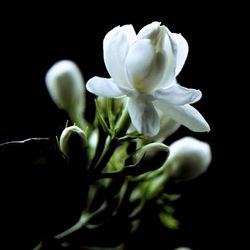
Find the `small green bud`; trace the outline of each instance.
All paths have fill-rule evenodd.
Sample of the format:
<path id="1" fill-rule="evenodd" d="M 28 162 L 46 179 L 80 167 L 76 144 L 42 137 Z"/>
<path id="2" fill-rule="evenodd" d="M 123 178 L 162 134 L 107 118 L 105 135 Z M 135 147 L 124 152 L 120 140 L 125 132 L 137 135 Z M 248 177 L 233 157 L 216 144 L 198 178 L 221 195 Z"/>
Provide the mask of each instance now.
<path id="1" fill-rule="evenodd" d="M 131 164 L 124 167 L 124 173 L 127 175 L 137 176 L 145 173 L 151 171 L 155 170 L 159 168 L 164 164 L 168 157 L 169 153 L 169 148 L 165 145 L 162 143 L 158 143 L 154 142 L 156 143 L 151 143 L 146 145 L 139 149 L 126 160 L 125 164 L 127 163 Z"/>
<path id="2" fill-rule="evenodd" d="M 212 159 L 211 149 L 208 143 L 201 141 L 191 137 L 185 137 L 170 145 L 170 155 L 168 161 L 169 172 L 171 177 L 172 178 L 178 181 L 188 181 L 194 179 L 206 171 Z"/>
<path id="3" fill-rule="evenodd" d="M 82 130 L 78 127 L 74 125 L 75 126 L 71 126 L 64 129 L 60 137 L 60 148 L 63 154 L 69 159 L 73 160 L 80 159 L 86 155 L 87 139 L 85 134 L 83 130 Z"/>

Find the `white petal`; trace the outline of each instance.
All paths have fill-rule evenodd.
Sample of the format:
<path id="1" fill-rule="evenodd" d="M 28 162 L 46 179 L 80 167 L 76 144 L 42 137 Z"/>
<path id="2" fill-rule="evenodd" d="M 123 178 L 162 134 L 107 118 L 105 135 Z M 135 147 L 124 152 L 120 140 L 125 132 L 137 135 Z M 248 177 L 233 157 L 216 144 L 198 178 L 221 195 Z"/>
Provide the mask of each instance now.
<path id="1" fill-rule="evenodd" d="M 166 57 L 163 50 L 156 53 L 155 49 L 153 45 L 149 39 L 143 39 L 136 42 L 131 46 L 126 59 L 125 65 L 128 79 L 133 85 L 136 90 L 140 92 L 147 93 L 151 92 L 159 83 L 164 73 L 166 65 Z"/>
<path id="2" fill-rule="evenodd" d="M 165 54 L 166 60 L 167 61 L 166 64 L 165 70 L 163 75 L 161 81 L 158 86 L 160 88 L 165 88 L 171 85 L 175 80 L 176 59 L 176 53 L 175 48 L 174 48 L 172 39 L 170 35 L 170 31 L 165 26 L 161 26 L 161 33 L 162 37 L 161 42 L 159 45 L 161 51 Z"/>
<path id="3" fill-rule="evenodd" d="M 154 104 L 156 108 L 160 118 L 160 129 L 159 133 L 156 136 L 152 138 L 152 140 L 157 141 L 163 141 L 168 137 L 178 130 L 180 126 L 181 125 L 174 120 L 168 115 L 166 114 L 166 110 L 165 103 L 158 101 L 154 102 Z"/>
<path id="4" fill-rule="evenodd" d="M 196 102 L 200 99 L 202 95 L 200 90 L 191 89 L 183 87 L 178 84 L 173 84 L 173 85 L 166 89 L 160 89 L 155 91 L 154 94 L 155 99 L 160 100 L 162 100 L 167 103 L 177 105 L 191 104 Z"/>
<path id="5" fill-rule="evenodd" d="M 181 106 L 174 105 L 170 105 L 166 104 L 165 109 L 166 107 L 166 114 L 168 114 L 177 122 L 185 126 L 191 130 L 195 132 L 206 132 L 210 131 L 210 128 L 208 124 L 204 118 L 195 108 L 188 104 Z"/>
<path id="6" fill-rule="evenodd" d="M 131 88 L 121 87 L 119 85 L 119 88 L 123 94 L 127 96 L 128 97 L 134 97 L 138 96 L 138 94 L 135 89 Z"/>
<path id="7" fill-rule="evenodd" d="M 103 42 L 104 60 L 107 69 L 110 75 L 116 83 L 122 86 L 124 85 L 128 85 L 127 81 L 126 80 L 124 66 L 125 59 L 131 42 L 135 37 L 135 32 L 132 25 L 126 25 L 122 27 L 117 27 L 113 29 L 109 32 L 106 35 Z"/>
<path id="8" fill-rule="evenodd" d="M 176 63 L 175 76 L 177 76 L 180 72 L 183 67 L 187 57 L 189 48 L 186 40 L 181 34 L 171 33 L 170 31 L 170 35 L 172 39 L 172 40 L 175 44 L 176 50 Z"/>
<path id="9" fill-rule="evenodd" d="M 123 25 L 121 28 L 122 31 L 126 36 L 129 43 L 130 44 L 131 44 L 135 41 L 136 37 L 136 33 L 132 25 Z"/>
<path id="10" fill-rule="evenodd" d="M 130 98 L 128 104 L 128 111 L 133 125 L 138 132 L 149 136 L 153 136 L 157 134 L 159 132 L 160 126 L 160 122 L 158 114 L 155 108 L 152 103 L 146 100 L 137 98 Z"/>
<path id="11" fill-rule="evenodd" d="M 146 38 L 152 40 L 158 40 L 159 35 L 160 31 L 160 24 L 162 23 L 158 22 L 153 22 L 145 26 L 141 29 L 137 35 L 137 39 L 144 39 Z"/>
<path id="12" fill-rule="evenodd" d="M 126 58 L 125 65 L 125 66 L 129 81 L 135 85 L 137 85 L 137 83 L 141 82 L 149 75 L 151 66 L 152 66 L 155 55 L 155 51 L 153 46 L 149 39 L 142 39 L 144 40 L 140 40 L 132 45 L 130 49 Z"/>
<path id="13" fill-rule="evenodd" d="M 87 82 L 86 87 L 88 91 L 95 94 L 95 95 L 107 97 L 120 97 L 124 95 L 120 89 L 118 87 L 113 81 L 112 79 L 103 78 L 99 77 L 93 77 Z"/>

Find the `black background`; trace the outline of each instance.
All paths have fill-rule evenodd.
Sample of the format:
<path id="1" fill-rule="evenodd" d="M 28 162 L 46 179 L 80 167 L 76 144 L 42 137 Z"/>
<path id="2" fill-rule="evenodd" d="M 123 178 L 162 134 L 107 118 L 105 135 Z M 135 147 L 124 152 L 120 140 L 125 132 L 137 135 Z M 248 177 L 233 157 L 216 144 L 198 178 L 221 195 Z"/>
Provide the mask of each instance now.
<path id="1" fill-rule="evenodd" d="M 58 110 L 47 94 L 44 82 L 44 76 L 52 64 L 62 59 L 67 59 L 75 61 L 81 69 L 86 81 L 94 75 L 108 77 L 103 61 L 102 52 L 102 39 L 109 30 L 118 25 L 133 24 L 137 32 L 145 25 L 153 21 L 160 21 L 173 32 L 180 33 L 187 39 L 190 49 L 187 61 L 182 71 L 178 77 L 179 82 L 185 86 L 201 89 L 203 97 L 195 106 L 204 116 L 211 126 L 211 132 L 202 134 L 193 133 L 182 127 L 176 134 L 169 138 L 169 143 L 185 135 L 190 135 L 210 143 L 213 154 L 213 161 L 207 173 L 187 186 L 182 199 L 178 204 L 177 213 L 183 225 L 180 235 L 176 237 L 176 246 L 180 244 L 189 246 L 195 249 L 225 249 L 221 246 L 231 246 L 235 241 L 235 229 L 239 229 L 241 197 L 236 187 L 240 187 L 240 181 L 235 174 L 237 162 L 234 158 L 236 150 L 233 140 L 235 136 L 233 123 L 237 116 L 234 111 L 230 97 L 232 90 L 231 86 L 235 84 L 237 60 L 233 59 L 239 48 L 235 43 L 235 24 L 234 19 L 238 11 L 225 4 L 220 7 L 213 2 L 207 2 L 190 5 L 186 4 L 154 1 L 154 3 L 144 4 L 137 8 L 131 3 L 121 2 L 102 6 L 97 3 L 87 5 L 74 3 L 70 4 L 25 6 L 19 6 L 15 5 L 2 8 L 2 12 L 7 14 L 1 17 L 1 69 L 0 112 L 1 116 L 0 143 L 12 140 L 20 140 L 32 137 L 52 137 L 59 135 L 68 116 L 62 111 Z M 88 105 L 86 113 L 90 113 L 94 108 Z"/>

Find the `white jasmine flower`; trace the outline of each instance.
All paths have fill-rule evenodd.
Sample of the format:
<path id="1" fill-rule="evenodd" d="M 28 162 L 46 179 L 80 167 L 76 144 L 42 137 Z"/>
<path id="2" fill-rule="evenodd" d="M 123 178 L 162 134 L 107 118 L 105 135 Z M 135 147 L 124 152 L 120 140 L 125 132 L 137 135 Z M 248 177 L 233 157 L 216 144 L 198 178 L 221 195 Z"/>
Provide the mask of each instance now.
<path id="1" fill-rule="evenodd" d="M 209 126 L 200 113 L 193 107 L 189 105 L 196 102 L 201 98 L 201 92 L 198 90 L 190 89 L 180 86 L 176 81 L 176 77 L 182 69 L 188 53 L 188 45 L 185 39 L 179 34 L 171 33 L 166 26 L 161 26 L 159 22 L 154 22 L 144 27 L 136 36 L 136 34 L 132 25 L 119 26 L 108 32 L 104 39 L 103 45 L 105 65 L 111 77 L 110 79 L 97 77 L 94 77 L 87 82 L 87 89 L 98 96 L 117 97 L 125 96 L 129 97 L 128 106 L 128 111 L 133 125 L 137 131 L 149 136 L 154 136 L 159 132 L 160 126 L 160 122 L 159 115 L 155 106 L 157 102 L 164 103 L 165 109 L 165 115 L 169 117 L 178 123 L 183 125 L 194 131 L 200 132 L 209 131 Z"/>
<path id="2" fill-rule="evenodd" d="M 48 91 L 52 99 L 59 108 L 64 110 L 71 114 L 77 114 L 79 115 L 83 113 L 85 109 L 85 93 L 84 82 L 83 77 L 78 67 L 74 62 L 67 60 L 63 60 L 54 64 L 47 72 L 45 80 Z"/>
<path id="3" fill-rule="evenodd" d="M 209 144 L 191 137 L 185 137 L 176 141 L 170 145 L 170 154 L 167 163 L 170 168 L 170 173 L 171 177 L 179 181 L 188 181 L 194 179 L 206 171 L 211 162 L 212 158 L 211 149 Z"/>

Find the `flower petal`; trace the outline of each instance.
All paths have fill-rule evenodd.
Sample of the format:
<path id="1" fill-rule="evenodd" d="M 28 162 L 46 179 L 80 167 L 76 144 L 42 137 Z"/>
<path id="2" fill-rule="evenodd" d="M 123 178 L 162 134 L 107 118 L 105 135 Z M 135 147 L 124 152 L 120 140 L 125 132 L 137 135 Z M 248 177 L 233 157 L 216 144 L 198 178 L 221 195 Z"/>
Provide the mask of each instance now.
<path id="1" fill-rule="evenodd" d="M 133 27 L 133 25 L 124 25 L 120 27 L 122 28 L 121 29 L 123 33 L 124 33 L 127 38 L 128 41 L 130 45 L 135 41 L 136 37 L 136 33 Z"/>
<path id="2" fill-rule="evenodd" d="M 99 77 L 93 77 L 87 82 L 86 87 L 88 91 L 95 94 L 95 95 L 107 97 L 120 97 L 124 95 L 120 89 L 118 87 L 113 81 L 112 79 L 103 78 Z"/>
<path id="3" fill-rule="evenodd" d="M 132 25 L 125 25 L 121 27 L 119 27 L 119 26 L 113 29 L 109 32 L 106 35 L 103 42 L 104 57 L 104 61 L 107 69 L 110 75 L 114 81 L 118 84 L 122 86 L 125 85 L 129 85 L 126 80 L 124 68 L 124 64 L 125 60 L 129 47 L 129 46 L 133 39 L 135 39 L 136 35 L 134 29 Z"/>
<path id="4" fill-rule="evenodd" d="M 168 137 L 178 130 L 180 126 L 180 124 L 175 121 L 171 116 L 167 115 L 166 114 L 166 110 L 165 103 L 160 101 L 157 101 L 153 103 L 156 108 L 160 118 L 160 130 L 158 134 L 156 136 L 152 137 L 152 140 L 157 141 L 163 141 Z"/>
<path id="5" fill-rule="evenodd" d="M 183 87 L 178 84 L 174 84 L 168 88 L 164 89 L 159 89 L 155 91 L 153 95 L 154 95 L 155 99 L 164 101 L 165 102 L 171 104 L 178 105 L 191 104 L 196 102 L 201 99 L 202 94 L 200 90 L 191 89 Z"/>
<path id="6" fill-rule="evenodd" d="M 167 65 L 166 57 L 163 50 L 156 53 L 153 45 L 149 39 L 143 39 L 137 41 L 131 46 L 126 59 L 125 64 L 126 71 L 127 73 L 128 81 L 132 83 L 134 88 L 139 92 L 148 93 L 155 89 L 159 83 L 165 71 L 166 63 Z"/>
<path id="7" fill-rule="evenodd" d="M 160 24 L 162 23 L 155 21 L 145 26 L 141 29 L 137 35 L 137 39 L 144 39 L 146 38 L 157 42 L 158 38 L 159 40 L 160 30 Z"/>
<path id="8" fill-rule="evenodd" d="M 210 128 L 208 124 L 202 115 L 195 108 L 188 104 L 181 106 L 174 105 L 170 105 L 166 104 L 165 108 L 165 112 L 171 116 L 175 121 L 185 126 L 191 130 L 195 132 L 209 132 Z"/>
<path id="9" fill-rule="evenodd" d="M 165 88 L 171 85 L 175 79 L 176 59 L 176 54 L 174 46 L 173 41 L 170 35 L 171 32 L 169 31 L 167 27 L 163 26 L 160 27 L 162 38 L 160 44 L 160 49 L 166 56 L 166 65 L 164 73 L 160 82 L 158 85 L 158 88 Z"/>
<path id="10" fill-rule="evenodd" d="M 189 48 L 188 44 L 185 38 L 180 34 L 173 33 L 169 32 L 169 33 L 171 37 L 173 42 L 174 42 L 176 49 L 176 63 L 175 76 L 177 76 L 180 72 L 183 67 L 187 57 Z"/>
<path id="11" fill-rule="evenodd" d="M 157 134 L 159 132 L 160 126 L 160 120 L 157 112 L 155 108 L 152 103 L 144 99 L 136 98 L 130 98 L 128 104 L 128 111 L 131 118 L 131 121 L 136 130 L 140 133 L 142 133 L 149 136 L 153 136 Z"/>
<path id="12" fill-rule="evenodd" d="M 134 83 L 135 87 L 136 88 L 140 86 L 136 86 L 138 82 L 138 84 L 144 80 L 149 74 L 152 65 L 154 60 L 155 54 L 154 47 L 150 41 L 149 39 L 142 39 L 132 45 L 130 49 L 126 58 L 125 65 L 128 78 L 131 83 Z"/>

